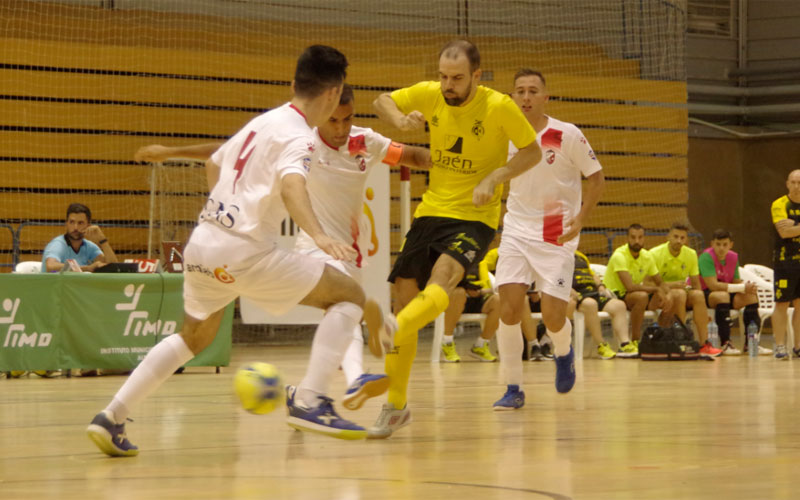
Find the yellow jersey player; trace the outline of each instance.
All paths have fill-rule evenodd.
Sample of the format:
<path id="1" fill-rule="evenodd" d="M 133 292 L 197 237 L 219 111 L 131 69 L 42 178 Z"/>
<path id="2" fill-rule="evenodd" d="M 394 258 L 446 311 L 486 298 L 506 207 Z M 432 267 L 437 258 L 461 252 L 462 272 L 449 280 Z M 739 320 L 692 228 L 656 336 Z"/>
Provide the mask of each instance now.
<path id="1" fill-rule="evenodd" d="M 394 339 L 394 349 L 386 356 L 386 369 L 391 381 L 388 400 L 374 426 L 367 431 L 370 438 L 385 438 L 411 421 L 407 405 L 407 389 L 411 366 L 416 355 L 418 330 L 448 308 L 450 294 L 473 263 L 480 262 L 487 251 L 499 222 L 502 184 L 538 163 L 541 157 L 535 131 L 509 96 L 479 85 L 481 73 L 479 51 L 475 45 L 465 40 L 454 40 L 445 45 L 439 55 L 439 81 L 421 83 L 379 96 L 374 103 L 379 116 L 401 130 L 421 129 L 426 120 L 429 124 L 432 167 L 428 189 L 423 196 L 389 279 L 394 283 L 398 326 Z M 521 151 L 507 163 L 509 139 Z"/>

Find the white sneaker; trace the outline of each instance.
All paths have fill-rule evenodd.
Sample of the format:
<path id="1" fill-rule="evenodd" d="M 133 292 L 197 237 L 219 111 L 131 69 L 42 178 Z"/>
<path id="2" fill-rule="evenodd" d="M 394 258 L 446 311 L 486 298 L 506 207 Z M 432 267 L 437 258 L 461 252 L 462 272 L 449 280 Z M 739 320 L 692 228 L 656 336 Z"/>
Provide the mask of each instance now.
<path id="1" fill-rule="evenodd" d="M 364 319 L 369 333 L 368 342 L 368 346 L 371 353 L 377 358 L 381 358 L 393 348 L 393 338 L 398 327 L 396 319 L 392 314 L 388 313 L 384 315 L 380 306 L 374 299 L 367 299 L 364 308 Z"/>
<path id="2" fill-rule="evenodd" d="M 761 355 L 771 355 L 773 352 L 773 350 L 759 345 L 758 350 L 758 354 Z"/>
<path id="3" fill-rule="evenodd" d="M 393 432 L 411 423 L 412 419 L 407 405 L 402 409 L 396 409 L 390 402 L 383 405 L 382 410 L 374 425 L 367 429 L 367 439 L 385 439 L 391 436 Z"/>
<path id="4" fill-rule="evenodd" d="M 728 340 L 722 347 L 722 354 L 725 355 L 741 355 L 741 350 L 740 350 L 736 348 Z"/>

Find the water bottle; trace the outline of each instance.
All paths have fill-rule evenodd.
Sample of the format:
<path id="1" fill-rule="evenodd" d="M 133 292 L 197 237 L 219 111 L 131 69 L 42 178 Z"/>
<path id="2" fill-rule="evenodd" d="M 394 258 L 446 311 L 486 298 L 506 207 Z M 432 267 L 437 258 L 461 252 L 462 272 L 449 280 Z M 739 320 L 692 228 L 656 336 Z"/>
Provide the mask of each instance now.
<path id="1" fill-rule="evenodd" d="M 758 328 L 755 322 L 750 322 L 747 327 L 747 342 L 748 352 L 750 357 L 758 357 L 758 342 L 757 340 Z"/>
<path id="2" fill-rule="evenodd" d="M 712 320 L 708 325 L 708 340 L 714 348 L 719 349 L 720 347 L 720 339 L 719 335 L 718 326 L 715 321 Z"/>

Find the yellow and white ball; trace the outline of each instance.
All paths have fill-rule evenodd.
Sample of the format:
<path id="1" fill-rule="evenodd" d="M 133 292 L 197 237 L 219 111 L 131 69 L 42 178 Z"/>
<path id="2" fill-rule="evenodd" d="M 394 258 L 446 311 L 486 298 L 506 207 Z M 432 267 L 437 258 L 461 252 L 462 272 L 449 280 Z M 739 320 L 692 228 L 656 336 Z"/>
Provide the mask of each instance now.
<path id="1" fill-rule="evenodd" d="M 281 374 L 275 366 L 268 363 L 254 362 L 241 367 L 237 372 L 234 378 L 234 389 L 244 409 L 251 413 L 258 414 L 266 414 L 272 412 L 284 402 L 284 391 Z"/>

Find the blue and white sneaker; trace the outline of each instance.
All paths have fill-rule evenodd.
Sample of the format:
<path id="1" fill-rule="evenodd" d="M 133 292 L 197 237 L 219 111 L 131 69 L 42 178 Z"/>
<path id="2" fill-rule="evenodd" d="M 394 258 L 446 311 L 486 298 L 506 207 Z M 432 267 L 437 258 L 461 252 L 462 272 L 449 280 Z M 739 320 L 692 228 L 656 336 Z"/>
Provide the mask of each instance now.
<path id="1" fill-rule="evenodd" d="M 87 429 L 87 433 L 89 437 L 101 451 L 110 456 L 134 456 L 138 455 L 138 448 L 127 439 L 125 432 L 125 424 L 116 424 L 112 418 L 108 411 L 104 410 L 96 415 Z"/>
<path id="2" fill-rule="evenodd" d="M 525 402 L 525 392 L 520 390 L 518 385 L 512 384 L 507 386 L 507 390 L 503 397 L 493 404 L 493 410 L 498 411 L 515 410 L 523 407 Z"/>
<path id="3" fill-rule="evenodd" d="M 362 407 L 366 400 L 380 395 L 386 392 L 389 387 L 389 379 L 386 375 L 380 374 L 377 375 L 364 373 L 355 380 L 348 388 L 342 400 L 342 405 L 349 410 L 356 410 Z"/>
<path id="4" fill-rule="evenodd" d="M 317 396 L 321 401 L 318 407 L 308 408 L 295 401 L 296 387 L 287 385 L 287 424 L 297 430 L 317 433 L 340 439 L 351 440 L 365 439 L 367 434 L 365 428 L 340 417 L 333 408 L 332 399 L 324 396 Z"/>
<path id="5" fill-rule="evenodd" d="M 556 388 L 559 393 L 567 393 L 573 388 L 576 378 L 574 363 L 574 351 L 571 345 L 570 350 L 568 354 L 564 356 L 555 356 L 556 368 L 556 377 L 555 382 Z"/>

